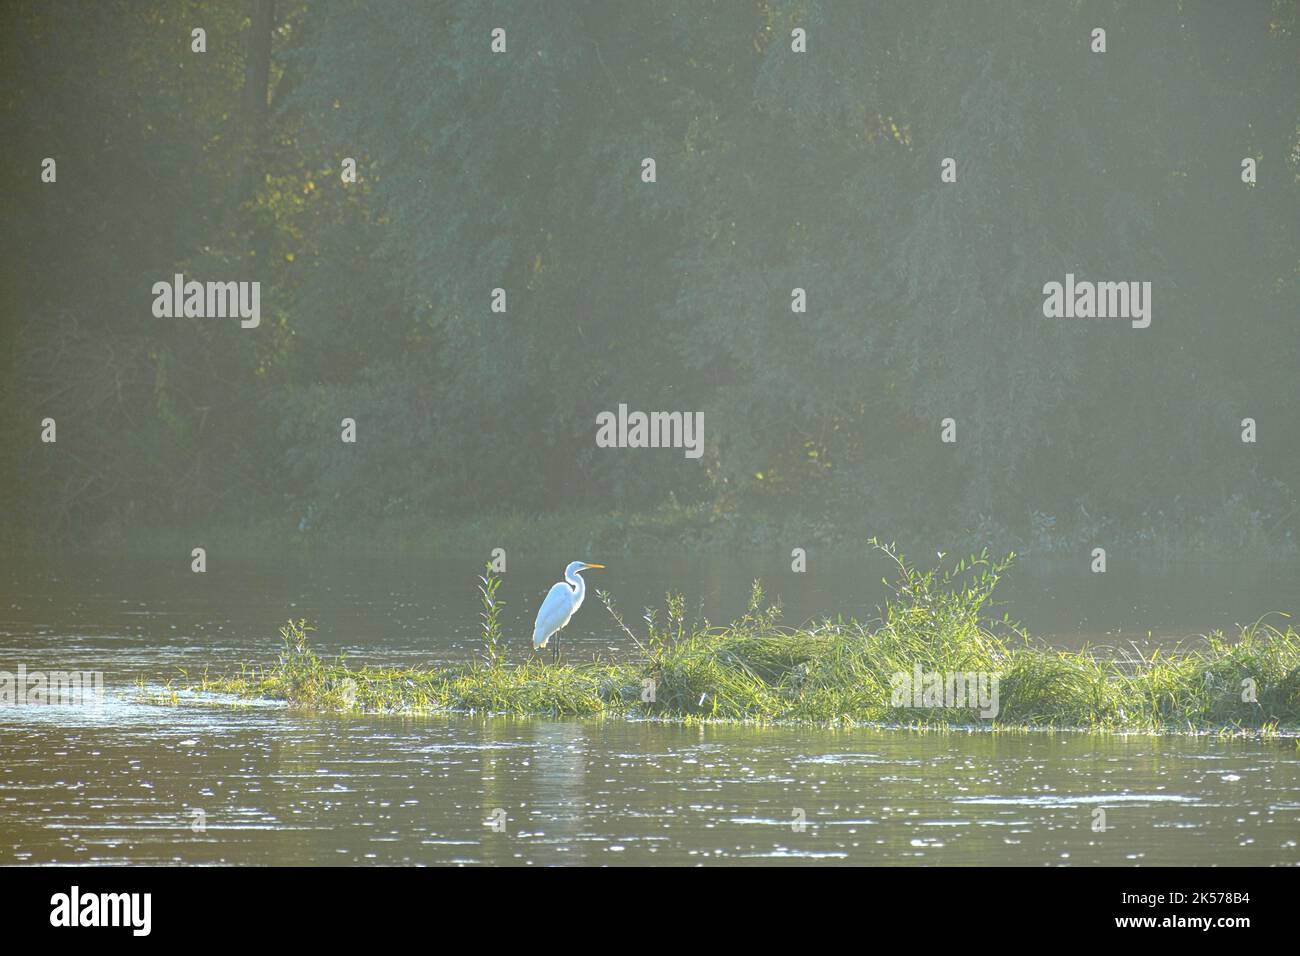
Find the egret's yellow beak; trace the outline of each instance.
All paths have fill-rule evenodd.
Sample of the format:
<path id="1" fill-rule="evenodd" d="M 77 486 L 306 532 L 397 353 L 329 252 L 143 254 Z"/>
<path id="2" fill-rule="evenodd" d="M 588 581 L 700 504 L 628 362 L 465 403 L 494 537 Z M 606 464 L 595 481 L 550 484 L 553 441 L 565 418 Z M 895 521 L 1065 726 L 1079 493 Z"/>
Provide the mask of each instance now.
<path id="1" fill-rule="evenodd" d="M 602 564 L 585 564 L 583 569 L 603 569 L 606 567 Z"/>

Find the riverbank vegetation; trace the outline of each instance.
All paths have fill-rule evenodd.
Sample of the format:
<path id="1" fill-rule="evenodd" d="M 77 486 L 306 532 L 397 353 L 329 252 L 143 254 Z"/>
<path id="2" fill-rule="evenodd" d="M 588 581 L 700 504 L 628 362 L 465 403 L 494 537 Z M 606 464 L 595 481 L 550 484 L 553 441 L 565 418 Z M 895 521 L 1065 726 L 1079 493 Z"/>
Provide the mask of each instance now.
<path id="1" fill-rule="evenodd" d="M 282 648 L 275 662 L 220 679 L 207 679 L 189 689 L 284 701 L 311 710 L 377 713 L 468 712 L 525 716 L 611 717 L 772 722 L 865 723 L 908 726 L 1047 727 L 1146 732 L 1251 731 L 1269 733 L 1300 729 L 1300 632 L 1260 621 L 1230 638 L 1217 632 L 1175 653 L 1115 647 L 1064 651 L 1046 647 L 1006 620 L 991 616 L 993 591 L 1011 563 L 984 554 L 921 571 L 890 546 L 878 546 L 897 569 L 890 596 L 873 623 L 829 619 L 792 628 L 781 624 L 781 607 L 766 603 L 761 585 L 755 582 L 746 614 L 724 627 L 689 618 L 685 599 L 669 594 L 662 610 L 647 610 L 634 630 L 606 592 L 595 592 L 631 649 L 625 657 L 557 663 L 508 648 L 498 626 L 499 581 L 489 573 L 481 580 L 483 651 L 474 662 L 427 668 L 375 668 L 322 658 L 311 648 L 311 626 L 300 618 L 281 627 Z M 959 703 L 899 691 L 900 683 L 917 675 L 983 675 L 993 698 Z"/>

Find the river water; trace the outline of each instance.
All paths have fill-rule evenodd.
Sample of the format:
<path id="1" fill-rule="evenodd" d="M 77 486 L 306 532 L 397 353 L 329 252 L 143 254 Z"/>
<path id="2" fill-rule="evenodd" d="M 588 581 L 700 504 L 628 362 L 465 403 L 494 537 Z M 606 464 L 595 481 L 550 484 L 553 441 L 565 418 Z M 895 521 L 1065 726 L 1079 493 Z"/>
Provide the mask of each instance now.
<path id="1" fill-rule="evenodd" d="M 0 864 L 61 863 L 396 864 L 713 863 L 1255 865 L 1300 863 L 1300 756 L 1294 738 L 1270 741 L 1051 733 L 1011 734 L 791 727 L 680 726 L 650 722 L 309 715 L 278 706 L 163 706 L 143 700 L 137 688 L 274 659 L 282 619 L 303 616 L 318 624 L 317 647 L 365 663 L 426 665 L 468 658 L 477 649 L 475 567 L 468 562 L 210 554 L 206 574 L 191 573 L 188 554 L 173 561 L 108 559 L 12 562 L 0 567 L 0 670 L 92 670 L 104 673 L 104 699 L 84 705 L 0 706 Z M 1000 591 L 1004 611 L 1059 647 L 1095 643 L 1169 646 L 1273 612 L 1300 609 L 1300 568 L 1286 563 L 1116 567 L 1094 576 L 1085 557 L 1076 564 L 1022 562 Z M 778 558 L 581 556 L 611 565 L 588 580 L 607 589 L 635 628 L 645 607 L 675 589 L 717 623 L 743 610 L 752 578 L 761 576 L 792 624 L 821 614 L 870 618 L 883 596 L 883 562 L 811 553 L 806 575 Z M 513 557 L 500 591 L 511 658 L 523 657 L 536 605 L 571 555 L 538 559 Z M 628 642 L 593 595 L 565 632 L 567 658 L 626 653 Z"/>

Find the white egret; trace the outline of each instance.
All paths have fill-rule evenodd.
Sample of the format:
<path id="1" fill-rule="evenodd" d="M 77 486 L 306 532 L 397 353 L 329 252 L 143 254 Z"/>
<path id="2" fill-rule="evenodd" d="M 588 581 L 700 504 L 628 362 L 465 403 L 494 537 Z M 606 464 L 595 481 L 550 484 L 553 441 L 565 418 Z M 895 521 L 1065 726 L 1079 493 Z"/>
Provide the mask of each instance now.
<path id="1" fill-rule="evenodd" d="M 551 638 L 556 638 L 552 653 L 554 661 L 559 659 L 559 642 L 558 632 L 568 624 L 573 615 L 581 605 L 585 596 L 586 584 L 579 572 L 590 569 L 602 569 L 605 565 L 573 561 L 566 567 L 563 582 L 556 583 L 549 591 L 540 608 L 536 618 L 533 636 L 533 647 L 535 651 L 546 647 Z"/>

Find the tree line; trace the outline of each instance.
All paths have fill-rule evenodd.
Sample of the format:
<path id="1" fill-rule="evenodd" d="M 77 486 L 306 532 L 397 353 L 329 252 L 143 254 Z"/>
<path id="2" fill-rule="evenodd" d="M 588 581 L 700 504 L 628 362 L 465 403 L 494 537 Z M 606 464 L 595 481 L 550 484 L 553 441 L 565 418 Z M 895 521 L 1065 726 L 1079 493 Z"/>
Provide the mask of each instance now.
<path id="1" fill-rule="evenodd" d="M 10 540 L 40 544 L 128 538 L 142 528 L 208 521 L 263 523 L 293 531 L 576 509 L 603 516 L 676 511 L 722 538 L 795 524 L 829 538 L 862 530 L 1067 547 L 1100 534 L 1223 545 L 1292 544 L 1298 533 L 1297 274 L 1300 113 L 1296 3 L 835 3 L 812 0 L 464 2 L 104 0 L 98 3 L 11 3 L 3 39 L 5 222 L 0 492 Z M 1066 277 L 1151 283 L 1150 326 L 1043 316 L 1043 288 Z M 260 283 L 260 323 L 153 315 L 152 287 L 175 276 Z M 621 406 L 703 416 L 702 454 L 598 447 L 597 416 Z M 44 419 L 57 421 L 57 443 L 40 441 Z M 354 420 L 356 443 L 340 441 L 341 419 Z"/>

